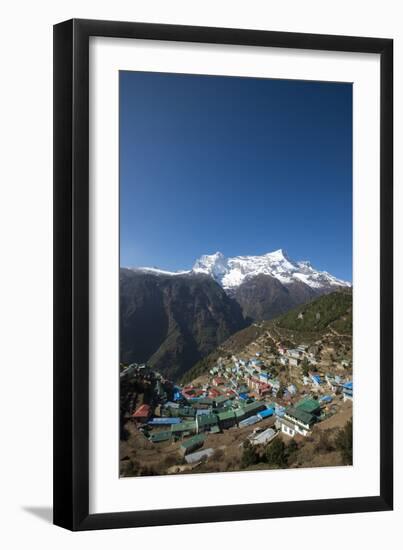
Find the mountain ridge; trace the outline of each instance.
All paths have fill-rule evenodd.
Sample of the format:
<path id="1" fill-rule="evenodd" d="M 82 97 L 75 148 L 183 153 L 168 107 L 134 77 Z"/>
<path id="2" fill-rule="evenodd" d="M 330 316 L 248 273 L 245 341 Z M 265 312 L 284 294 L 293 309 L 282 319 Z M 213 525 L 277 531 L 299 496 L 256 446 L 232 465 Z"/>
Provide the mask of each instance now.
<path id="1" fill-rule="evenodd" d="M 268 321 L 302 304 L 306 304 L 324 294 L 351 289 L 351 285 L 324 272 L 317 272 L 308 261 L 295 262 L 282 249 L 260 256 L 241 256 L 226 259 L 221 253 L 203 256 L 196 261 L 192 270 L 173 272 L 153 267 L 120 269 L 120 356 L 123 363 L 134 362 L 138 363 L 147 362 L 172 379 L 177 379 L 234 333 L 254 322 Z"/>
<path id="2" fill-rule="evenodd" d="M 176 276 L 181 275 L 204 274 L 210 276 L 228 292 L 234 291 L 244 283 L 260 275 L 266 275 L 274 278 L 284 285 L 289 285 L 295 283 L 303 283 L 311 288 L 316 290 L 340 288 L 351 288 L 351 283 L 338 278 L 325 271 L 316 270 L 308 260 L 294 261 L 282 248 L 259 256 L 248 255 L 244 256 L 226 257 L 220 252 L 203 255 L 195 261 L 192 269 L 174 272 L 153 267 L 130 268 L 133 269 L 156 274 Z"/>

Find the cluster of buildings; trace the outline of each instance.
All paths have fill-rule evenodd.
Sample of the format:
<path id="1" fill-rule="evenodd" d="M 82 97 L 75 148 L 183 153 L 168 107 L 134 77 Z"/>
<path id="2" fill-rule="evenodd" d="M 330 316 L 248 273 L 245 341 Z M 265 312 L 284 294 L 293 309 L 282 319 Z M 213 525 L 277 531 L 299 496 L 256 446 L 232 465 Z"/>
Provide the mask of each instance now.
<path id="1" fill-rule="evenodd" d="M 234 356 L 228 360 L 219 359 L 215 366 L 211 368 L 205 382 L 197 385 L 190 384 L 181 387 L 165 381 L 157 374 L 158 394 L 151 404 L 142 404 L 133 412 L 132 417 L 144 435 L 153 443 L 180 441 L 180 452 L 188 463 L 210 456 L 214 452 L 211 448 L 203 449 L 207 435 L 220 433 L 227 429 L 251 426 L 271 417 L 270 425 L 266 423 L 266 428 L 256 428 L 249 438 L 252 444 L 267 444 L 281 432 L 291 437 L 298 435 L 308 436 L 316 423 L 326 417 L 327 411 L 336 395 L 341 395 L 344 401 L 353 399 L 353 383 L 331 374 L 322 376 L 315 372 L 301 373 L 302 386 L 309 386 L 309 392 L 304 391 L 302 397 L 296 385 L 291 383 L 287 385 L 281 383 L 278 377 L 273 376 L 274 368 L 266 367 L 267 361 L 263 361 L 259 352 L 247 360 Z M 299 366 L 304 358 L 315 365 L 315 348 L 302 345 L 289 350 L 278 345 L 277 363 L 281 363 L 282 357 L 290 366 Z"/>
<path id="2" fill-rule="evenodd" d="M 318 352 L 320 341 L 317 341 L 314 345 L 310 346 L 302 344 L 294 348 L 287 348 L 279 344 L 277 345 L 277 349 L 280 356 L 279 360 L 280 364 L 286 366 L 297 367 L 301 365 L 305 359 L 307 365 L 316 366 L 318 362 L 316 356 Z"/>
<path id="3" fill-rule="evenodd" d="M 225 365 L 220 362 L 210 370 L 210 375 L 213 376 L 212 382 L 218 385 L 224 384 L 237 396 L 242 399 L 247 399 L 251 397 L 259 399 L 269 397 L 270 395 L 275 396 L 281 386 L 279 380 L 273 378 L 272 374 L 267 369 L 265 364 L 260 358 L 260 354 L 257 352 L 256 357 L 246 360 L 232 356 L 232 363 Z"/>
<path id="4" fill-rule="evenodd" d="M 178 441 L 190 437 L 218 433 L 226 429 L 251 425 L 274 415 L 274 408 L 270 408 L 266 403 L 254 400 L 246 401 L 223 395 L 213 398 L 205 395 L 196 397 L 186 398 L 181 394 L 176 401 L 168 401 L 153 409 L 150 405 L 143 404 L 133 413 L 132 417 L 144 434 L 151 442 L 156 443 L 164 441 Z M 194 442 L 204 441 L 201 436 L 196 439 L 191 439 L 190 448 Z M 192 388 L 187 387 L 183 390 L 185 394 Z M 158 409 L 159 416 L 153 416 Z"/>

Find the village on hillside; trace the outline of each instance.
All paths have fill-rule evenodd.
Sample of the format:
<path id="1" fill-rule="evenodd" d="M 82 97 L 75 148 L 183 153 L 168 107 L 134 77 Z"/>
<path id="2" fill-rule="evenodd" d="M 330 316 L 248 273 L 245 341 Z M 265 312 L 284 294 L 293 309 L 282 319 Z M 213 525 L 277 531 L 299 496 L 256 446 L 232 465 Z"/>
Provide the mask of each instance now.
<path id="1" fill-rule="evenodd" d="M 265 331 L 261 336 L 243 348 L 241 353 L 220 355 L 213 366 L 190 383 L 183 385 L 174 384 L 146 365 L 121 366 L 121 476 L 152 475 L 289 467 L 333 466 L 351 463 L 348 452 L 343 452 L 342 431 L 352 419 L 353 386 L 351 353 L 341 357 L 329 335 L 308 343 L 287 345 L 272 332 Z"/>

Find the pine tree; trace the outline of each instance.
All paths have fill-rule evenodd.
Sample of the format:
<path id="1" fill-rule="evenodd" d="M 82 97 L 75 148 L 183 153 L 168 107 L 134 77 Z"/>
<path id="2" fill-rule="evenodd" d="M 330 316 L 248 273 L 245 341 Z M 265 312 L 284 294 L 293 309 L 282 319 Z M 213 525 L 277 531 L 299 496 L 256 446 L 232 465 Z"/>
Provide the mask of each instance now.
<path id="1" fill-rule="evenodd" d="M 267 463 L 273 466 L 284 467 L 286 464 L 285 446 L 282 440 L 278 437 L 266 448 L 266 459 Z"/>
<path id="2" fill-rule="evenodd" d="M 337 448 L 341 453 L 344 464 L 348 465 L 352 463 L 353 443 L 352 432 L 352 422 L 351 420 L 346 423 L 345 428 L 340 429 L 336 437 L 335 443 Z"/>

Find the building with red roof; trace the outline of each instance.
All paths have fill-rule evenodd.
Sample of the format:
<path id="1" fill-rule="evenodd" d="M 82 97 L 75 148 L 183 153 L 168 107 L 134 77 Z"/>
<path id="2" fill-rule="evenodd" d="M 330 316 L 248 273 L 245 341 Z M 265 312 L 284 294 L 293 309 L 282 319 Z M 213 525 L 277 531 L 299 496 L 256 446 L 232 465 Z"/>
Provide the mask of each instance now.
<path id="1" fill-rule="evenodd" d="M 151 415 L 151 409 L 150 405 L 144 404 L 142 404 L 133 414 L 132 416 L 135 421 L 140 423 L 147 422 Z"/>

